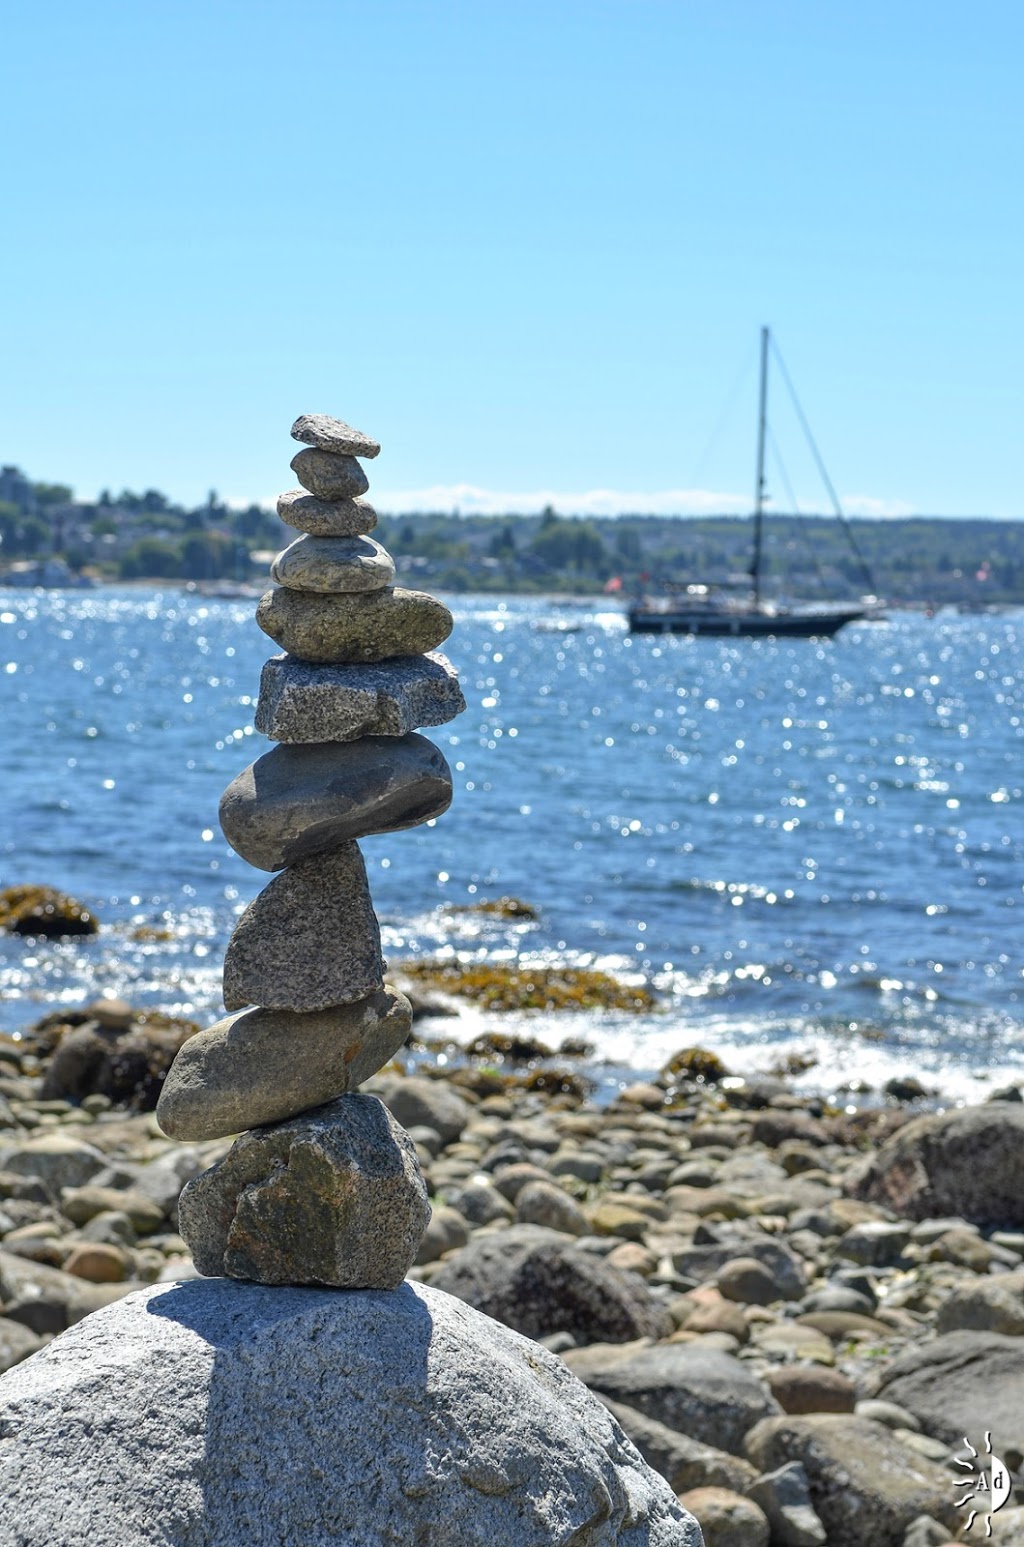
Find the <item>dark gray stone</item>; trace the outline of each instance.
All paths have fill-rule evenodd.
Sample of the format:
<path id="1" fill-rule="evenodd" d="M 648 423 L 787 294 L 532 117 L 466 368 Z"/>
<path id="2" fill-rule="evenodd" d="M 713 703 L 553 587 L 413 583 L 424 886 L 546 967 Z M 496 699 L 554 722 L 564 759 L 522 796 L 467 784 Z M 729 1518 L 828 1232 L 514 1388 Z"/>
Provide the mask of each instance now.
<path id="1" fill-rule="evenodd" d="M 202 1280 L 147 1289 L 85 1323 L 0 1380 L 0 1541 L 20 1547 L 131 1547 L 341 1547 L 520 1547 L 575 1543 L 580 1547 L 700 1547 L 700 1530 L 603 1409 L 557 1358 L 431 1288 L 408 1284 L 393 1292 L 292 1290 Z"/>
<path id="2" fill-rule="evenodd" d="M 43 1346 L 40 1336 L 20 1322 L 0 1316 L 0 1375 L 37 1351 Z"/>
<path id="3" fill-rule="evenodd" d="M 292 1119 L 241 1135 L 224 1158 L 185 1186 L 179 1205 L 179 1228 L 202 1275 L 249 1279 L 260 1283 L 390 1289 L 401 1283 L 414 1259 L 430 1215 L 426 1189 L 411 1140 L 376 1097 L 351 1094 Z"/>
<path id="4" fill-rule="evenodd" d="M 297 453 L 291 461 L 290 466 L 302 486 L 319 499 L 333 501 L 356 498 L 368 490 L 369 482 L 360 463 L 352 456 L 335 454 L 316 448 L 307 448 Z"/>
<path id="5" fill-rule="evenodd" d="M 220 803 L 220 825 L 229 843 L 249 864 L 268 871 L 279 870 L 363 836 L 409 828 L 442 815 L 452 799 L 452 775 L 442 752 L 425 737 L 410 733 L 402 737 L 367 736 L 356 741 L 276 747 L 245 769 L 226 789 Z"/>
<path id="6" fill-rule="evenodd" d="M 752 1237 L 736 1235 L 723 1244 L 685 1248 L 673 1253 L 672 1260 L 677 1271 L 700 1282 L 724 1274 L 728 1283 L 727 1267 L 737 1259 L 757 1261 L 763 1270 L 757 1281 L 774 1300 L 799 1300 L 806 1290 L 806 1275 L 799 1258 L 780 1242 L 762 1237 Z M 747 1293 L 755 1293 L 752 1273 L 745 1286 Z"/>
<path id="7" fill-rule="evenodd" d="M 356 843 L 348 843 L 328 854 L 300 862 L 281 873 L 260 893 L 240 917 L 226 951 L 223 976 L 225 1006 L 229 1012 L 251 1006 L 274 1010 L 317 1011 L 362 999 L 383 986 L 379 928 L 372 907 L 363 860 Z"/>
<path id="8" fill-rule="evenodd" d="M 473 1108 L 458 1092 L 442 1081 L 434 1081 L 421 1076 L 381 1075 L 373 1082 L 372 1093 L 381 1099 L 404 1128 L 422 1126 L 432 1129 L 439 1135 L 443 1145 L 457 1142 L 473 1114 Z"/>
<path id="9" fill-rule="evenodd" d="M 256 622 L 282 649 L 299 659 L 316 664 L 370 664 L 431 651 L 447 638 L 453 626 L 452 614 L 440 601 L 426 593 L 396 587 L 370 592 L 333 595 L 321 592 L 292 590 L 280 585 L 264 594 L 256 609 Z"/>
<path id="10" fill-rule="evenodd" d="M 1024 1451 L 1024 1337 L 977 1331 L 954 1331 L 933 1339 L 900 1355 L 878 1379 L 874 1394 L 907 1409 L 919 1421 L 925 1433 L 951 1446 L 958 1445 L 966 1434 L 979 1446 L 977 1437 L 991 1430 L 993 1447 L 1000 1456 L 1012 1449 Z"/>
<path id="11" fill-rule="evenodd" d="M 407 657 L 371 666 L 316 667 L 287 655 L 272 657 L 263 667 L 255 724 L 256 729 L 274 740 L 286 743 L 345 742 L 376 735 L 400 737 L 418 727 L 445 724 L 467 707 L 454 669 L 442 653 Z"/>
<path id="12" fill-rule="evenodd" d="M 293 439 L 331 453 L 373 459 L 380 453 L 380 443 L 341 420 L 322 414 L 301 415 L 293 424 L 290 432 Z"/>
<path id="13" fill-rule="evenodd" d="M 759 1505 L 769 1522 L 773 1547 L 825 1547 L 827 1540 L 826 1532 L 812 1505 L 808 1477 L 802 1465 L 794 1461 L 761 1476 L 745 1491 Z"/>
<path id="14" fill-rule="evenodd" d="M 1024 1189 L 1021 1185 L 1021 1158 L 1024 1153 L 1024 1106 L 1014 1102 L 991 1102 L 984 1105 L 918 1118 L 899 1129 L 848 1181 L 847 1189 L 858 1197 L 882 1204 L 900 1216 L 921 1220 L 955 1214 L 979 1226 L 1010 1228 L 1024 1225 Z"/>
<path id="15" fill-rule="evenodd" d="M 664 1337 L 671 1329 L 671 1320 L 664 1306 L 639 1277 L 616 1270 L 579 1249 L 559 1233 L 536 1226 L 513 1225 L 497 1233 L 479 1235 L 443 1265 L 431 1284 L 456 1296 L 511 1328 L 535 1339 L 559 1331 L 568 1331 L 580 1342 L 623 1342 L 642 1336 Z"/>
<path id="16" fill-rule="evenodd" d="M 296 529 L 317 537 L 352 537 L 366 534 L 377 526 L 377 515 L 372 505 L 362 499 L 322 500 L 300 488 L 282 493 L 276 501 L 277 514 L 282 521 Z"/>
<path id="17" fill-rule="evenodd" d="M 394 561 L 381 545 L 369 537 L 318 537 L 306 535 L 298 539 L 275 558 L 271 567 L 271 578 L 279 584 L 295 590 L 330 593 L 359 593 L 377 591 L 390 585 L 395 575 Z"/>
<path id="18" fill-rule="evenodd" d="M 770 1418 L 757 1425 L 747 1438 L 748 1456 L 766 1472 L 799 1461 L 807 1475 L 813 1507 L 826 1530 L 829 1547 L 902 1547 L 904 1533 L 916 1517 L 928 1513 L 954 1530 L 960 1523 L 949 1473 L 913 1450 L 882 1425 L 850 1415 L 818 1414 L 814 1416 Z"/>
<path id="19" fill-rule="evenodd" d="M 745 1434 L 760 1420 L 778 1412 L 778 1407 L 762 1382 L 737 1357 L 696 1343 L 668 1344 L 643 1349 L 623 1359 L 612 1356 L 601 1362 L 589 1359 L 579 1372 L 591 1389 L 639 1411 L 678 1432 L 733 1455 L 743 1455 Z M 576 1367 L 576 1355 L 565 1356 L 572 1369 Z"/>
<path id="20" fill-rule="evenodd" d="M 595 1392 L 650 1466 L 668 1481 L 677 1494 L 694 1488 L 711 1486 L 729 1489 L 741 1494 L 750 1491 L 757 1477 L 756 1469 L 744 1460 L 675 1431 L 635 1409 Z"/>
<path id="21" fill-rule="evenodd" d="M 412 1023 L 411 1007 L 404 997 L 385 990 L 355 1003 L 308 1014 L 259 1009 L 230 1016 L 188 1040 L 166 1079 L 157 1109 L 157 1120 L 165 1133 L 179 1140 L 206 1140 L 285 1120 L 351 1091 L 390 1060 L 406 1040 Z"/>

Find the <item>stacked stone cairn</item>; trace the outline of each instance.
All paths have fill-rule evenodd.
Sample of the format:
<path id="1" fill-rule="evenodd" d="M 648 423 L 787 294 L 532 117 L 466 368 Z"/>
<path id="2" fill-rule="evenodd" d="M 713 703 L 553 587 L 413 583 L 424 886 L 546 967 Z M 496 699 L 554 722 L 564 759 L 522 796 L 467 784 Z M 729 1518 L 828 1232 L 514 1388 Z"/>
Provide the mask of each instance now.
<path id="1" fill-rule="evenodd" d="M 184 1043 L 167 1077 L 156 1114 L 164 1133 L 184 1141 L 240 1135 L 223 1158 L 187 1185 L 179 1202 L 180 1229 L 200 1273 L 265 1283 L 378 1289 L 398 1286 L 413 1261 L 431 1212 L 413 1143 L 379 1100 L 356 1089 L 395 1055 L 411 1029 L 410 1002 L 384 986 L 380 936 L 357 839 L 422 824 L 446 811 L 452 796 L 451 773 L 439 749 L 414 729 L 448 722 L 465 707 L 453 668 L 436 650 L 452 629 L 451 613 L 432 596 L 394 586 L 394 560 L 369 534 L 377 523 L 360 458 L 376 457 L 379 444 L 335 418 L 307 414 L 290 432 L 304 446 L 290 463 L 302 486 L 279 497 L 280 518 L 303 534 L 273 561 L 271 588 L 257 604 L 257 624 L 284 650 L 264 665 L 254 725 L 277 745 L 240 774 L 223 794 L 219 820 L 228 843 L 251 865 L 278 874 L 241 915 L 223 963 L 226 1017 Z"/>

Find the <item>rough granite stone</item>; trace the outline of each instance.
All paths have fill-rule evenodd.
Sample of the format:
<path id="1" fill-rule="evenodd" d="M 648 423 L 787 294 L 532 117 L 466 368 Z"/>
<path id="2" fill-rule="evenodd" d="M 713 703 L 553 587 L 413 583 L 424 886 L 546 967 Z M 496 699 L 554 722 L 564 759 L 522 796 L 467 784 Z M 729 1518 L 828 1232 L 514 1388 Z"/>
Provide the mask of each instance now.
<path id="1" fill-rule="evenodd" d="M 440 750 L 424 737 L 410 733 L 403 737 L 365 737 L 353 743 L 330 742 L 320 744 L 276 747 L 240 773 L 225 791 L 220 803 L 220 823 L 226 839 L 240 856 L 255 867 L 273 872 L 363 836 L 409 828 L 443 814 L 452 799 L 452 774 Z"/>
<path id="2" fill-rule="evenodd" d="M 317 537 L 348 537 L 367 534 L 377 526 L 377 513 L 367 501 L 358 498 L 335 501 L 323 501 L 301 488 L 282 493 L 277 500 L 277 513 L 281 520 L 296 529 Z"/>
<path id="3" fill-rule="evenodd" d="M 383 967 L 379 929 L 370 898 L 363 859 L 355 843 L 347 843 L 331 853 L 298 863 L 277 876 L 252 902 L 239 919 L 226 951 L 223 974 L 225 1007 L 229 1012 L 252 1006 L 274 1010 L 316 1011 L 362 999 L 382 986 Z"/>
<path id="4" fill-rule="evenodd" d="M 292 590 L 281 585 L 264 594 L 256 609 L 256 622 L 281 648 L 299 659 L 318 664 L 373 663 L 430 651 L 447 639 L 453 626 L 453 617 L 445 605 L 427 593 L 395 587 L 366 593 L 333 594 Z"/>
<path id="5" fill-rule="evenodd" d="M 904 1218 L 923 1220 L 954 1215 L 977 1225 L 1012 1228 L 1024 1225 L 1024 1190 L 1021 1186 L 1021 1157 L 1024 1152 L 1024 1104 L 1001 1101 L 914 1119 L 896 1132 L 847 1179 L 846 1190 L 863 1199 L 879 1203 Z"/>
<path id="6" fill-rule="evenodd" d="M 293 439 L 331 453 L 372 459 L 380 453 L 380 443 L 341 420 L 320 414 L 301 415 L 294 423 L 290 432 Z"/>
<path id="7" fill-rule="evenodd" d="M 401 736 L 418 727 L 441 725 L 467 708 L 454 669 L 444 655 L 436 652 L 421 656 L 407 657 L 372 666 L 316 667 L 285 654 L 270 658 L 263 667 L 254 728 L 276 741 L 293 744 L 339 741 L 346 742 L 373 735 Z"/>
<path id="8" fill-rule="evenodd" d="M 401 1283 L 414 1260 L 431 1212 L 413 1141 L 377 1098 L 354 1093 L 288 1120 L 242 1134 L 225 1157 L 186 1185 L 179 1202 L 179 1231 L 190 1248 L 198 1273 L 275 1284 L 391 1289 Z"/>
<path id="9" fill-rule="evenodd" d="M 991 1432 L 994 1449 L 1003 1456 L 1011 1449 L 1024 1451 L 1024 1337 L 977 1331 L 954 1331 L 935 1338 L 905 1351 L 879 1375 L 873 1394 L 907 1409 L 918 1421 L 926 1434 L 956 1448 L 964 1435 Z"/>
<path id="10" fill-rule="evenodd" d="M 260 1009 L 238 1013 L 197 1034 L 182 1048 L 165 1081 L 157 1109 L 157 1121 L 169 1137 L 190 1141 L 213 1139 L 290 1118 L 353 1090 L 392 1058 L 406 1040 L 412 1023 L 411 1006 L 404 996 L 385 990 L 355 1003 L 308 1014 Z"/>
<path id="11" fill-rule="evenodd" d="M 584 1547 L 701 1547 L 700 1530 L 607 1414 L 555 1356 L 429 1287 L 408 1284 L 393 1292 L 293 1290 L 201 1280 L 149 1288 L 96 1315 L 0 1380 L 0 1542 L 25 1547 L 278 1547 L 412 1547 L 505 1547 L 575 1542 Z"/>
<path id="12" fill-rule="evenodd" d="M 347 594 L 381 590 L 389 586 L 395 577 L 395 563 L 381 544 L 366 536 L 347 537 L 319 537 L 303 535 L 276 557 L 271 567 L 271 578 L 280 585 L 299 591 Z"/>
<path id="13" fill-rule="evenodd" d="M 316 448 L 306 448 L 297 453 L 291 461 L 290 466 L 305 489 L 322 500 L 333 501 L 357 498 L 368 490 L 369 482 L 361 465 L 350 455 L 339 455 Z"/>

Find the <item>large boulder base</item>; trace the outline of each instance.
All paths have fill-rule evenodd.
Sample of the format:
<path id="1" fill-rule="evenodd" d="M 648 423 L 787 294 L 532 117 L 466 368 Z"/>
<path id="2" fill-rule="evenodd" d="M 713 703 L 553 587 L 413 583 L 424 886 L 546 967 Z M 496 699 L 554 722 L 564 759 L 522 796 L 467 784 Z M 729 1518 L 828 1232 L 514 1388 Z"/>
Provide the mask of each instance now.
<path id="1" fill-rule="evenodd" d="M 912 1120 L 888 1139 L 850 1182 L 848 1189 L 860 1198 L 880 1204 L 899 1215 L 918 1220 L 955 1216 L 981 1226 L 1016 1228 L 1024 1227 L 1024 1189 L 1021 1185 L 1021 1158 L 1024 1153 L 1024 1104 L 1002 1101 Z"/>
<path id="2" fill-rule="evenodd" d="M 977 1331 L 953 1331 L 909 1350 L 896 1359 L 877 1381 L 875 1394 L 911 1412 L 927 1434 L 956 1448 L 966 1434 L 978 1446 L 978 1436 L 991 1431 L 994 1450 L 1002 1456 L 1010 1449 L 1024 1450 L 1024 1337 Z"/>
<path id="3" fill-rule="evenodd" d="M 404 996 L 385 990 L 355 1003 L 308 1014 L 257 1009 L 227 1017 L 190 1039 L 181 1050 L 165 1082 L 157 1109 L 157 1121 L 168 1136 L 183 1140 L 208 1140 L 287 1119 L 348 1093 L 388 1062 L 405 1042 L 412 1025 L 411 1006 Z"/>
<path id="4" fill-rule="evenodd" d="M 376 1097 L 353 1094 L 283 1122 L 244 1133 L 221 1160 L 187 1184 L 179 1200 L 179 1228 L 200 1274 L 245 1279 L 272 1285 L 308 1285 L 392 1289 L 401 1283 L 413 1262 L 431 1213 L 413 1142 Z"/>
<path id="5" fill-rule="evenodd" d="M 250 865 L 273 872 L 364 836 L 409 828 L 443 814 L 452 799 L 452 775 L 442 752 L 425 737 L 410 733 L 402 737 L 371 736 L 354 742 L 275 747 L 244 770 L 226 788 L 220 803 L 220 825 L 229 843 Z"/>
<path id="6" fill-rule="evenodd" d="M 431 1288 L 409 1284 L 391 1293 L 277 1290 L 216 1280 L 152 1287 L 96 1315 L 0 1379 L 0 1541 L 7 1547 L 231 1547 L 401 1547 L 506 1547 L 574 1542 L 584 1547 L 701 1547 L 700 1529 L 600 1405 L 553 1355 Z"/>

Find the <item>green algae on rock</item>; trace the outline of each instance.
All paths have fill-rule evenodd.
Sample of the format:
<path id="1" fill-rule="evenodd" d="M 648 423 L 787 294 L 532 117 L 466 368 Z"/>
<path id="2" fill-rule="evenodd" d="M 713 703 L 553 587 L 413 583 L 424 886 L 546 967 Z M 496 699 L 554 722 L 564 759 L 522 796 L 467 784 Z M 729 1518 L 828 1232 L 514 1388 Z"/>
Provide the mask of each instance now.
<path id="1" fill-rule="evenodd" d="M 429 960 L 402 963 L 399 976 L 409 978 L 418 984 L 464 997 L 493 1010 L 513 1010 L 608 1009 L 638 1012 L 649 1010 L 655 1003 L 654 995 L 644 986 L 625 984 L 606 973 L 591 969 L 543 967 L 531 968 L 483 963 L 465 963 Z"/>
<path id="2" fill-rule="evenodd" d="M 90 910 L 70 896 L 46 885 L 28 884 L 7 887 L 0 891 L 0 929 L 14 934 L 52 938 L 93 935 L 99 932 L 99 922 Z"/>

